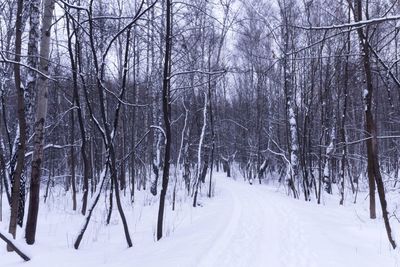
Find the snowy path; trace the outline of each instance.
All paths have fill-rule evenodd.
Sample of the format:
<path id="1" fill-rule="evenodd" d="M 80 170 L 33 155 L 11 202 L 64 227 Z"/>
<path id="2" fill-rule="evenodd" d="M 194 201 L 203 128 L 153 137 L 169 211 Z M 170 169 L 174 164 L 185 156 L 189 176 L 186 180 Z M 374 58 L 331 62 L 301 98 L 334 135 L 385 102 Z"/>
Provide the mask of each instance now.
<path id="1" fill-rule="evenodd" d="M 369 266 L 373 267 L 382 266 L 400 266 L 398 255 L 391 250 L 386 238 L 382 221 L 369 221 L 366 212 L 361 215 L 362 210 L 356 212 L 354 206 L 340 207 L 336 201 L 329 205 L 323 206 L 292 199 L 272 188 L 262 185 L 254 185 L 219 177 L 218 186 L 221 191 L 215 203 L 211 202 L 204 209 L 211 209 L 216 211 L 202 218 L 202 226 L 199 231 L 200 235 L 189 234 L 184 243 L 173 252 L 168 251 L 165 258 L 174 257 L 169 254 L 176 254 L 179 258 L 180 253 L 191 255 L 194 261 L 177 261 L 169 266 L 260 266 L 283 267 L 306 267 Z M 193 244 L 192 251 L 186 244 Z M 196 228 L 197 222 L 190 226 Z"/>
<path id="2" fill-rule="evenodd" d="M 361 206 L 353 206 L 339 207 L 336 201 L 322 206 L 290 198 L 270 187 L 263 185 L 251 185 L 229 179 L 220 174 L 217 181 L 217 196 L 210 201 L 202 197 L 204 207 L 192 208 L 186 203 L 174 214 L 168 210 L 166 230 L 168 236 L 158 243 L 151 238 L 154 228 L 154 215 L 156 210 L 152 208 L 149 212 L 140 211 L 140 224 L 134 212 L 127 214 L 131 225 L 138 225 L 133 228 L 134 248 L 125 249 L 118 219 L 113 226 L 96 228 L 88 237 L 89 241 L 79 252 L 65 246 L 63 238 L 67 234 L 58 229 L 56 234 L 47 240 L 44 236 L 37 246 L 32 248 L 32 255 L 38 255 L 30 263 L 24 264 L 15 256 L 0 251 L 0 266 L 55 266 L 59 267 L 66 266 L 143 266 L 147 267 L 156 266 L 230 266 L 311 267 L 361 266 L 366 267 L 384 266 L 389 267 L 400 266 L 398 252 L 392 252 L 387 242 L 382 222 L 368 220 L 367 213 Z"/>
<path id="3" fill-rule="evenodd" d="M 296 214 L 289 208 L 285 205 L 281 205 L 280 199 L 273 198 L 274 194 L 269 194 L 257 186 L 250 186 L 246 184 L 237 183 L 228 181 L 224 184 L 224 188 L 230 193 L 231 201 L 228 201 L 235 207 L 233 215 L 227 222 L 227 226 L 218 236 L 217 240 L 205 255 L 199 266 L 288 266 L 309 267 L 316 266 L 313 261 L 305 239 L 302 233 L 302 228 Z"/>

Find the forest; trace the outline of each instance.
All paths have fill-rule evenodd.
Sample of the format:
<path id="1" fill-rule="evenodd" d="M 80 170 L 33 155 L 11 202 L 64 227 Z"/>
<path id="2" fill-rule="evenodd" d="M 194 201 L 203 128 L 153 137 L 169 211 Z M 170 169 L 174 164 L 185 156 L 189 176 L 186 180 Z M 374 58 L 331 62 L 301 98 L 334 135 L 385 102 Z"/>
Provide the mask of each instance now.
<path id="1" fill-rule="evenodd" d="M 38 266 L 45 266 L 37 258 L 53 247 L 67 260 L 74 251 L 102 249 L 106 252 L 109 241 L 115 258 L 125 249 L 132 247 L 139 259 L 141 254 L 136 247 L 149 248 L 155 255 L 164 249 L 168 255 L 175 255 L 173 244 L 164 242 L 185 242 L 178 233 L 188 232 L 205 238 L 214 213 L 228 218 L 225 226 L 217 229 L 218 239 L 207 243 L 214 251 L 206 257 L 199 252 L 202 262 L 180 263 L 165 262 L 165 266 L 312 266 L 308 261 L 302 265 L 294 259 L 305 251 L 299 244 L 321 242 L 305 220 L 347 212 L 342 222 L 327 220 L 326 232 L 341 229 L 343 221 L 355 227 L 361 221 L 371 243 L 379 243 L 387 255 L 400 263 L 397 247 L 400 237 L 399 189 L 400 139 L 400 1 L 391 0 L 27 0 L 0 0 L 0 267 L 5 257 L 7 266 L 21 262 L 19 257 Z M 218 254 L 217 250 L 235 252 L 228 243 L 240 243 L 239 231 L 250 244 L 264 228 L 273 232 L 275 215 L 289 222 L 281 230 L 288 244 L 295 244 L 297 250 L 281 252 L 277 257 L 287 259 L 270 265 L 253 254 L 236 262 Z M 363 266 L 355 255 L 349 253 L 347 265 L 313 262 L 318 266 Z M 121 263 L 102 262 L 108 266 L 126 266 Z M 139 266 L 151 263 L 143 256 Z M 260 243 L 268 243 L 268 232 Z M 180 221 L 186 230 L 179 232 Z M 187 252 L 193 261 L 195 252 Z M 273 250 L 259 246 L 259 251 Z M 343 246 L 348 251 L 353 243 Z M 101 266 L 93 262 L 85 266 Z"/>

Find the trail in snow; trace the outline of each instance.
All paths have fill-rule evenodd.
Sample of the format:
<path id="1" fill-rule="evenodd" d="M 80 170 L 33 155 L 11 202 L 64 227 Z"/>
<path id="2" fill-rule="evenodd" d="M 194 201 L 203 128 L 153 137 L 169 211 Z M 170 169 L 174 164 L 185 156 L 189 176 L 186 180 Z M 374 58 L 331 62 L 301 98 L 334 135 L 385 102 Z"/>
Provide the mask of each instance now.
<path id="1" fill-rule="evenodd" d="M 199 266 L 287 266 L 310 267 L 316 266 L 307 245 L 299 219 L 294 213 L 292 209 L 280 204 L 279 199 L 270 198 L 276 193 L 266 192 L 257 186 L 252 186 L 228 181 L 224 183 L 224 187 L 232 198 L 231 205 L 238 206 L 235 210 L 240 211 L 240 215 L 230 219 L 226 228 L 218 237 L 216 242 L 211 248 L 200 263 Z"/>
<path id="2" fill-rule="evenodd" d="M 367 212 L 358 206 L 339 207 L 336 201 L 323 206 L 289 198 L 271 187 L 263 185 L 251 185 L 226 178 L 221 174 L 217 174 L 217 196 L 211 200 L 202 197 L 203 207 L 192 208 L 188 203 L 182 205 L 175 213 L 167 211 L 167 237 L 157 243 L 151 238 L 155 223 L 156 204 L 145 209 L 126 209 L 130 225 L 136 225 L 133 229 L 134 247 L 130 249 L 125 248 L 120 224 L 117 219 L 112 226 L 104 227 L 101 220 L 96 223 L 96 218 L 102 217 L 102 213 L 97 215 L 82 250 L 77 251 L 65 246 L 65 238 L 68 234 L 67 229 L 59 229 L 46 236 L 46 229 L 42 228 L 38 244 L 32 248 L 33 260 L 24 264 L 17 257 L 0 250 L 0 266 L 24 266 L 28 267 L 49 266 L 86 266 L 147 266 L 202 266 L 206 267 L 221 266 L 316 267 L 358 266 L 367 267 L 383 266 L 388 267 L 400 266 L 398 252 L 393 252 L 387 242 L 382 221 L 369 221 Z M 77 215 L 65 215 L 64 219 L 71 220 L 71 231 L 76 230 L 73 218 Z M 55 223 L 58 217 L 48 220 L 52 227 L 62 222 Z"/>

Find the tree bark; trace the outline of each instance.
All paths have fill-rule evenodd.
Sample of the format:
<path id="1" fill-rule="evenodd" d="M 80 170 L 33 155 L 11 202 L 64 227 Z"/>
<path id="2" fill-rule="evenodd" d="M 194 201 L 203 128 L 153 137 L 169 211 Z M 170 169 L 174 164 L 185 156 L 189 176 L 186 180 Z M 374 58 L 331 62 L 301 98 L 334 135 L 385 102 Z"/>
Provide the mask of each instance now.
<path id="1" fill-rule="evenodd" d="M 78 59 L 80 52 L 80 43 L 78 39 L 77 33 L 78 29 L 77 28 L 74 30 L 75 34 L 75 57 L 74 54 L 72 40 L 72 36 L 70 33 L 70 22 L 69 15 L 66 15 L 67 26 L 68 42 L 68 49 L 71 66 L 72 70 L 73 88 L 73 95 L 74 103 L 77 107 L 77 111 L 79 127 L 81 136 L 81 147 L 80 149 L 83 162 L 83 192 L 81 213 L 84 215 L 86 214 L 88 196 L 89 188 L 89 184 L 90 166 L 88 157 L 87 152 L 87 141 L 84 120 L 82 112 L 82 107 L 80 102 L 78 82 Z"/>
<path id="2" fill-rule="evenodd" d="M 194 186 L 195 186 L 194 190 L 194 194 L 193 207 L 197 207 L 197 201 L 199 186 L 202 181 L 203 174 L 204 172 L 204 179 L 205 177 L 208 163 L 205 162 L 203 167 L 206 169 L 202 171 L 201 165 L 202 161 L 202 154 L 203 144 L 205 137 L 205 132 L 207 124 L 207 112 L 208 100 L 207 95 L 205 92 L 204 96 L 203 119 L 202 131 L 201 132 L 198 148 L 198 157 L 197 155 L 198 160 L 197 167 L 196 176 L 196 180 Z"/>
<path id="3" fill-rule="evenodd" d="M 9 232 L 15 239 L 16 234 L 18 215 L 18 209 L 20 197 L 20 181 L 24 166 L 26 143 L 26 127 L 25 114 L 24 91 L 21 81 L 20 64 L 14 64 L 14 73 L 15 87 L 17 91 L 17 109 L 18 119 L 19 139 L 17 155 L 17 163 L 13 178 L 11 202 L 11 210 L 9 228 Z M 15 61 L 19 63 L 21 59 L 22 37 L 23 30 L 22 27 L 22 18 L 23 0 L 19 0 L 17 3 L 16 25 L 15 50 Z M 12 252 L 12 246 L 8 245 L 7 250 Z"/>
<path id="4" fill-rule="evenodd" d="M 390 243 L 395 250 L 396 244 L 392 236 L 391 228 L 388 215 L 386 198 L 385 197 L 385 191 L 380 169 L 377 140 L 376 135 L 376 127 L 373 116 L 372 107 L 373 88 L 372 75 L 372 71 L 370 59 L 370 47 L 368 37 L 368 26 L 365 34 L 363 28 L 358 28 L 357 30 L 363 55 L 363 61 L 366 83 L 366 89 L 364 89 L 363 93 L 365 104 L 365 129 L 368 135 L 367 144 L 368 172 L 370 191 L 370 215 L 371 219 L 376 218 L 375 203 L 375 181 L 377 186 L 379 199 L 381 204 L 382 213 L 387 234 Z M 354 5 L 354 17 L 356 22 L 362 20 L 362 0 L 355 0 Z"/>
<path id="5" fill-rule="evenodd" d="M 43 160 L 43 151 L 45 127 L 45 122 L 47 113 L 48 99 L 48 93 L 49 85 L 46 77 L 42 75 L 37 82 L 38 90 L 34 131 L 34 147 L 32 165 L 29 203 L 27 223 L 25 232 L 26 242 L 29 244 L 34 244 L 35 240 L 38 214 L 39 208 L 40 182 L 41 172 L 41 168 Z M 54 6 L 55 0 L 45 0 L 42 20 L 42 24 L 40 48 L 40 57 L 39 70 L 45 74 L 49 73 L 50 38 Z"/>
<path id="6" fill-rule="evenodd" d="M 293 33 L 290 27 L 289 8 L 291 9 L 291 6 L 286 6 L 286 2 L 281 8 L 281 14 L 284 26 L 283 25 L 282 31 L 284 46 L 283 72 L 284 84 L 284 88 L 286 100 L 286 112 L 288 135 L 287 139 L 288 143 L 290 159 L 290 176 L 288 180 L 288 185 L 292 192 L 294 198 L 298 198 L 298 194 L 295 183 L 299 180 L 298 151 L 299 147 L 296 114 L 296 101 L 293 83 L 293 76 L 290 64 L 289 54 L 293 49 L 293 42 L 292 44 Z"/>
<path id="7" fill-rule="evenodd" d="M 165 199 L 167 191 L 169 179 L 170 162 L 171 144 L 171 115 L 170 92 L 170 79 L 171 67 L 170 69 L 171 61 L 172 34 L 171 32 L 172 28 L 171 27 L 171 10 L 172 0 L 166 0 L 165 6 L 166 10 L 166 23 L 165 46 L 165 55 L 164 62 L 163 79 L 162 102 L 163 116 L 165 128 L 165 145 L 164 162 L 162 180 L 162 190 L 161 188 L 159 207 L 157 225 L 157 240 L 161 239 L 163 235 L 163 224 L 165 203 Z"/>
<path id="8" fill-rule="evenodd" d="M 71 178 L 72 194 L 73 210 L 74 212 L 77 208 L 76 191 L 76 186 L 75 165 L 75 157 L 74 144 L 75 126 L 74 110 L 71 110 L 70 117 L 70 123 L 71 121 L 70 130 L 70 146 L 71 144 L 70 151 L 70 172 Z M 72 102 L 73 104 L 74 102 L 74 96 Z"/>
<path id="9" fill-rule="evenodd" d="M 84 224 L 78 234 L 76 239 L 74 243 L 74 249 L 78 249 L 82 240 L 91 218 L 93 212 L 100 198 L 101 192 L 105 183 L 106 178 L 108 169 L 108 158 L 107 161 L 101 174 L 100 175 L 100 183 L 98 188 L 93 197 L 93 201 L 89 208 L 88 212 L 85 216 Z"/>

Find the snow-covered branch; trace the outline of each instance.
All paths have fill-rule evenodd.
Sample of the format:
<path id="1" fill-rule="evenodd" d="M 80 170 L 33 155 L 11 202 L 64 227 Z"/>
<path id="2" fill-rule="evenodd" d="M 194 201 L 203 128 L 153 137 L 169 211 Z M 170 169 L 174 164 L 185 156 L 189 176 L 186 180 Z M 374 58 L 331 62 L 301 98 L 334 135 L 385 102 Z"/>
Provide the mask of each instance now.
<path id="1" fill-rule="evenodd" d="M 189 70 L 191 71 L 186 71 L 178 72 L 171 74 L 168 78 L 169 80 L 176 76 L 182 75 L 193 74 L 213 75 L 220 75 L 226 73 L 226 70 L 212 71 L 212 72 L 201 70 Z"/>
<path id="2" fill-rule="evenodd" d="M 12 237 L 10 234 L 3 232 L 0 228 L 0 239 L 7 243 L 8 246 L 14 251 L 23 259 L 26 261 L 30 261 L 32 257 L 21 249 L 22 245 L 17 243 Z"/>
<path id="3" fill-rule="evenodd" d="M 384 17 L 365 20 L 360 21 L 341 24 L 337 24 L 324 26 L 319 26 L 313 27 L 297 25 L 293 25 L 293 27 L 306 30 L 331 30 L 347 28 L 359 27 L 360 26 L 364 27 L 369 25 L 387 22 L 391 21 L 395 21 L 400 19 L 400 15 L 395 15 L 397 16 L 386 16 Z"/>

